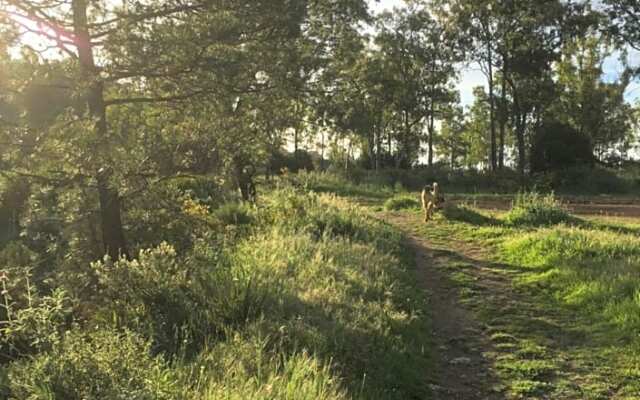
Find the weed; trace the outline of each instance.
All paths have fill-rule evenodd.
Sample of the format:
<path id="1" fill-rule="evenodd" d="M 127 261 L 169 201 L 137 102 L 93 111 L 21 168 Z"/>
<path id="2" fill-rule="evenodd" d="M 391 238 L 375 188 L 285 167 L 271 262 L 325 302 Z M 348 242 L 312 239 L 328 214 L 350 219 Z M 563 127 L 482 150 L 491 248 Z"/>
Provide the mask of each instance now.
<path id="1" fill-rule="evenodd" d="M 415 196 L 407 195 L 406 194 L 393 197 L 386 200 L 384 204 L 384 209 L 388 211 L 396 211 L 408 209 L 415 210 L 421 207 L 419 200 Z"/>
<path id="2" fill-rule="evenodd" d="M 540 226 L 571 222 L 573 220 L 560 201 L 552 194 L 542 195 L 536 192 L 520 193 L 516 196 L 511 209 L 505 216 L 505 222 L 510 225 L 515 226 Z"/>

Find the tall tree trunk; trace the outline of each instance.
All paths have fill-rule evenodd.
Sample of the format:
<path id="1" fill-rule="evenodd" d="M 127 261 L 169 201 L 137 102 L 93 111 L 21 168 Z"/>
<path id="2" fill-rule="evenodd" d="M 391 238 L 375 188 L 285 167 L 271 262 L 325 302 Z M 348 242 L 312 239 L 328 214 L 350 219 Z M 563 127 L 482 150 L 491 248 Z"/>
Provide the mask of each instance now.
<path id="1" fill-rule="evenodd" d="M 121 256 L 128 256 L 127 247 L 122 224 L 121 211 L 121 198 L 117 190 L 113 188 L 111 182 L 112 171 L 108 163 L 108 130 L 104 97 L 104 89 L 96 66 L 88 28 L 87 9 L 87 0 L 72 0 L 75 42 L 77 48 L 81 74 L 83 79 L 88 85 L 86 96 L 90 115 L 95 119 L 96 136 L 98 137 L 97 151 L 98 161 L 96 177 L 98 188 L 103 249 L 105 253 L 113 259 L 117 259 Z"/>
<path id="2" fill-rule="evenodd" d="M 404 165 L 402 163 L 408 161 L 409 157 L 408 156 L 409 145 L 408 143 L 410 139 L 411 135 L 409 120 L 409 114 L 407 111 L 403 111 L 403 130 L 402 137 L 398 145 L 398 159 L 396 163 L 398 168 L 402 168 Z"/>
<path id="3" fill-rule="evenodd" d="M 518 151 L 518 172 L 523 180 L 525 175 L 526 153 L 525 135 L 526 125 L 526 113 L 520 112 L 517 117 L 516 128 L 516 135 Z"/>
<path id="4" fill-rule="evenodd" d="M 503 57 L 502 85 L 501 93 L 500 122 L 499 144 L 498 165 L 500 169 L 504 169 L 505 149 L 505 141 L 507 118 L 507 100 L 506 96 L 507 86 L 507 82 L 506 77 L 508 69 L 507 68 L 507 62 L 505 57 Z"/>
<path id="5" fill-rule="evenodd" d="M 382 123 L 380 122 L 377 126 L 375 144 L 376 149 L 375 152 L 375 169 L 376 171 L 380 169 L 380 160 L 382 144 L 382 138 L 384 131 L 383 133 Z"/>
<path id="6" fill-rule="evenodd" d="M 493 60 L 492 41 L 490 38 L 487 40 L 488 70 L 489 102 L 490 102 L 490 126 L 491 131 L 490 146 L 490 159 L 492 172 L 497 169 L 497 145 L 496 140 L 495 101 L 493 69 Z"/>
<path id="7" fill-rule="evenodd" d="M 450 150 L 450 167 L 452 171 L 455 167 L 455 150 L 453 146 L 452 146 Z"/>
<path id="8" fill-rule="evenodd" d="M 367 137 L 367 142 L 369 154 L 369 165 L 370 169 L 375 170 L 376 166 L 375 146 L 376 136 L 376 125 L 374 124 L 371 128 L 370 132 L 371 132 L 370 136 Z"/>
<path id="9" fill-rule="evenodd" d="M 435 113 L 433 98 L 430 104 L 430 106 L 428 129 L 428 166 L 431 167 L 433 166 L 434 151 L 433 150 L 433 144 L 435 132 L 434 133 L 435 127 L 435 120 L 434 111 Z"/>
<path id="10" fill-rule="evenodd" d="M 352 145 L 351 140 L 348 140 L 348 146 L 346 147 L 345 158 L 345 172 L 348 173 L 349 169 L 350 159 L 351 147 Z"/>
<path id="11" fill-rule="evenodd" d="M 388 162 L 391 162 L 392 160 L 392 132 L 390 128 L 387 133 L 387 137 L 388 155 Z"/>

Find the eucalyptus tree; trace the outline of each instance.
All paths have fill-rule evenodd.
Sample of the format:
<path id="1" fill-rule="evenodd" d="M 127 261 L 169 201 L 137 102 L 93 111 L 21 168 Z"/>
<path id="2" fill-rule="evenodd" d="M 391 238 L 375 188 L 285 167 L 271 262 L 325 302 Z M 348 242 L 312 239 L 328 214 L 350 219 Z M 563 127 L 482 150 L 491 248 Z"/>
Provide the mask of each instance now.
<path id="1" fill-rule="evenodd" d="M 606 11 L 610 19 L 609 32 L 620 38 L 623 42 L 636 50 L 640 50 L 640 3 L 635 0 L 602 0 L 607 7 Z"/>
<path id="2" fill-rule="evenodd" d="M 439 21 L 435 19 L 427 8 L 410 7 L 381 15 L 377 25 L 378 31 L 375 42 L 387 75 L 387 89 L 391 94 L 391 105 L 397 117 L 397 126 L 396 141 L 398 149 L 397 165 L 409 166 L 420 154 L 420 146 L 427 130 L 427 138 L 428 163 L 432 166 L 434 157 L 435 119 L 442 115 L 442 111 L 453 99 L 451 83 L 456 74 L 454 66 L 457 54 L 451 42 L 446 39 L 446 33 Z"/>
<path id="3" fill-rule="evenodd" d="M 441 133 L 436 143 L 437 148 L 444 159 L 448 160 L 449 166 L 452 170 L 460 167 L 460 160 L 464 161 L 467 157 L 470 145 L 470 141 L 464 136 L 467 129 L 467 123 L 463 108 L 457 104 L 453 104 L 445 113 L 442 122 Z"/>
<path id="4" fill-rule="evenodd" d="M 18 36 L 37 36 L 44 46 L 30 50 L 32 64 L 41 70 L 51 61 L 50 56 L 55 49 L 55 62 L 64 63 L 66 74 L 64 88 L 67 98 L 78 99 L 72 110 L 59 114 L 57 122 L 48 128 L 38 146 L 43 149 L 38 167 L 31 165 L 27 169 L 49 180 L 67 181 L 69 176 L 86 189 L 96 188 L 103 251 L 113 258 L 128 254 L 123 225 L 123 195 L 132 192 L 130 184 L 172 172 L 165 165 L 152 165 L 154 144 L 150 137 L 197 132 L 204 145 L 207 135 L 234 136 L 233 143 L 253 144 L 252 139 L 268 130 L 264 111 L 266 103 L 282 105 L 284 98 L 292 98 L 287 86 L 301 71 L 299 64 L 290 60 L 292 48 L 309 57 L 305 62 L 319 62 L 333 44 L 325 43 L 339 33 L 338 19 L 359 19 L 366 6 L 363 1 L 336 2 L 328 1 L 247 0 L 230 2 L 219 0 L 125 0 L 121 2 L 77 0 L 0 0 L 0 29 L 17 32 Z M 253 164 L 252 155 L 260 152 L 245 145 L 243 155 L 232 154 L 239 146 L 221 147 L 209 155 L 228 162 L 236 180 Z M 23 48 L 35 47 L 24 38 L 21 42 Z"/>
<path id="5" fill-rule="evenodd" d="M 579 134 L 589 139 L 594 157 L 601 161 L 614 150 L 620 153 L 626 153 L 632 139 L 633 117 L 632 106 L 625 101 L 625 93 L 631 81 L 630 71 L 624 72 L 618 81 L 604 82 L 603 60 L 612 55 L 612 49 L 607 40 L 593 31 L 589 36 L 574 39 L 566 43 L 563 49 L 561 61 L 557 63 L 557 81 L 559 94 L 558 99 L 550 108 L 553 118 L 557 120 L 571 125 Z"/>
<path id="6" fill-rule="evenodd" d="M 491 169 L 495 171 L 498 167 L 498 152 L 497 129 L 497 106 L 495 92 L 495 71 L 499 64 L 500 45 L 499 29 L 503 15 L 501 11 L 502 3 L 494 0 L 457 0 L 451 1 L 440 0 L 433 2 L 436 6 L 447 11 L 442 12 L 447 21 L 450 30 L 464 32 L 464 35 L 457 35 L 466 50 L 468 62 L 478 63 L 486 77 L 489 91 L 487 100 L 489 104 L 490 114 L 490 151 L 489 155 Z"/>

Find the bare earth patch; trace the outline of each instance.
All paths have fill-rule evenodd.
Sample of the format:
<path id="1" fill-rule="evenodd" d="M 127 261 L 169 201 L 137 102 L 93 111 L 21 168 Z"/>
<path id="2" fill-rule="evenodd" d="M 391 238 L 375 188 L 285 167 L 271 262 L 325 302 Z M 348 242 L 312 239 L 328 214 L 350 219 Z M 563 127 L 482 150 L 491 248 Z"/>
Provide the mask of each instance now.
<path id="1" fill-rule="evenodd" d="M 410 216 L 395 213 L 385 215 L 384 219 L 403 229 L 409 237 L 411 246 L 415 252 L 418 278 L 428 297 L 428 306 L 431 316 L 435 364 L 434 379 L 430 384 L 434 399 L 468 400 L 481 399 L 504 399 L 499 390 L 501 386 L 492 372 L 490 364 L 485 355 L 492 350 L 491 342 L 483 331 L 483 327 L 476 321 L 470 311 L 460 303 L 458 290 L 441 268 L 452 261 L 448 252 L 431 248 L 426 239 L 408 229 L 411 225 Z"/>

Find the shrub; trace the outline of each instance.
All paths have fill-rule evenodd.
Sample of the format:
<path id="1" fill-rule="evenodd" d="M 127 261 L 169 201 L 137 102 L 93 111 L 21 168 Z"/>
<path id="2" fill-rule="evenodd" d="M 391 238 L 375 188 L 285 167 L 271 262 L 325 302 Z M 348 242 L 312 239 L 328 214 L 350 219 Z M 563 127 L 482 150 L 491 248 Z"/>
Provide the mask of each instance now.
<path id="1" fill-rule="evenodd" d="M 5 314 L 5 319 L 0 319 L 0 358 L 5 359 L 13 359 L 49 349 L 59 342 L 62 332 L 67 325 L 67 321 L 71 313 L 70 300 L 62 290 L 57 290 L 50 296 L 41 296 L 31 295 L 28 305 L 22 308 L 17 308 L 15 304 L 12 304 L 8 294 L 3 294 L 0 298 L 4 301 L 3 309 L 1 314 Z"/>
<path id="2" fill-rule="evenodd" d="M 61 333 L 65 328 L 71 313 L 71 301 L 63 289 L 57 289 L 48 295 L 41 295 L 33 283 L 31 272 L 27 266 L 13 266 L 0 269 L 0 360 L 14 359 L 48 349 L 59 341 Z M 29 259 L 29 253 L 18 251 L 9 251 L 20 249 L 20 247 L 7 247 L 3 255 L 8 258 L 17 262 L 23 256 L 26 263 Z"/>
<path id="3" fill-rule="evenodd" d="M 531 168 L 533 172 L 558 171 L 577 165 L 592 165 L 594 161 L 593 156 L 593 147 L 590 138 L 586 135 L 582 134 L 570 125 L 562 122 L 554 121 L 544 121 L 542 125 L 536 130 L 533 140 L 531 154 Z"/>
<path id="4" fill-rule="evenodd" d="M 597 167 L 586 165 L 577 165 L 560 170 L 534 174 L 533 182 L 537 187 L 546 190 L 554 190 L 559 193 L 566 194 L 623 194 L 632 193 L 637 190 L 639 186 L 635 179 L 632 169 L 628 171 L 622 172 L 618 170 L 609 169 L 598 166 Z"/>
<path id="5" fill-rule="evenodd" d="M 141 251 L 135 260 L 122 259 L 116 262 L 107 261 L 94 263 L 93 267 L 98 275 L 101 310 L 96 318 L 108 324 L 115 323 L 133 330 L 152 340 L 155 351 L 175 354 L 181 351 L 198 351 L 207 338 L 215 336 L 225 325 L 237 321 L 243 321 L 253 309 L 248 301 L 246 292 L 251 284 L 250 278 L 230 268 L 223 253 L 209 242 L 197 241 L 193 250 L 183 257 L 179 257 L 174 248 L 165 243 L 156 248 Z M 184 343 L 189 343 L 188 348 L 184 348 Z"/>
<path id="6" fill-rule="evenodd" d="M 401 195 L 388 199 L 384 204 L 384 209 L 390 211 L 395 211 L 409 209 L 416 209 L 421 207 L 420 203 L 415 196 L 405 195 Z"/>
<path id="7" fill-rule="evenodd" d="M 225 190 L 212 178 L 204 176 L 197 176 L 188 178 L 181 178 L 160 183 L 144 193 L 144 197 L 140 196 L 132 198 L 128 203 L 128 208 L 124 222 L 127 227 L 128 236 L 131 240 L 131 246 L 136 252 L 141 249 L 157 246 L 162 242 L 168 242 L 180 252 L 186 251 L 193 246 L 193 241 L 198 237 L 210 235 L 217 227 L 212 219 L 214 211 L 228 203 L 237 202 L 237 196 Z"/>
<path id="8" fill-rule="evenodd" d="M 165 400 L 181 398 L 178 391 L 176 378 L 163 360 L 150 356 L 150 344 L 130 332 L 118 332 L 102 328 L 88 333 L 73 330 L 67 334 L 61 344 L 50 351 L 39 354 L 32 359 L 15 362 L 8 369 L 8 391 L 12 399 L 54 399 L 77 400 L 127 399 L 148 400 Z"/>
<path id="9" fill-rule="evenodd" d="M 399 239 L 399 234 L 390 226 L 374 222 L 358 207 L 333 195 L 318 195 L 313 193 L 302 195 L 290 189 L 276 191 L 269 196 L 258 212 L 258 225 L 263 226 L 275 226 L 298 232 L 304 232 L 311 233 L 315 238 L 343 236 L 353 240 L 363 241 L 386 251 L 396 251 L 390 244 Z"/>
<path id="10" fill-rule="evenodd" d="M 561 202 L 552 194 L 542 195 L 536 192 L 519 193 L 516 197 L 509 212 L 505 215 L 505 221 L 511 225 L 540 226 L 557 224 L 565 222 L 572 222 L 573 219 L 563 206 Z"/>
<path id="11" fill-rule="evenodd" d="M 241 203 L 231 202 L 233 203 L 226 203 L 216 210 L 214 212 L 215 218 L 224 225 L 234 225 L 238 226 L 251 224 L 253 220 L 250 213 L 251 211 L 248 205 Z"/>

